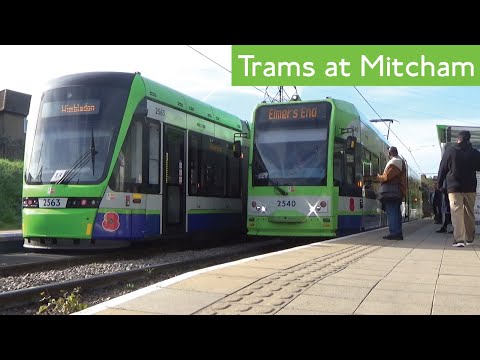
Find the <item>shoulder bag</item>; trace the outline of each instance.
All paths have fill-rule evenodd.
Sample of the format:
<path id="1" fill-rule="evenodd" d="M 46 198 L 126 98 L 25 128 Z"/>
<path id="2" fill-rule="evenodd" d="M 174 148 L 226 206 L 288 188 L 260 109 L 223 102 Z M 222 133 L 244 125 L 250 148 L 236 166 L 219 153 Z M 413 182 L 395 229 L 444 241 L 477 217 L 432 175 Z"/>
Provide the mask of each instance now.
<path id="1" fill-rule="evenodd" d="M 399 185 L 398 183 L 393 183 L 388 182 L 384 183 L 381 183 L 381 185 L 378 194 L 378 199 L 381 201 L 387 201 L 396 200 L 400 201 L 402 198 L 402 196 Z"/>

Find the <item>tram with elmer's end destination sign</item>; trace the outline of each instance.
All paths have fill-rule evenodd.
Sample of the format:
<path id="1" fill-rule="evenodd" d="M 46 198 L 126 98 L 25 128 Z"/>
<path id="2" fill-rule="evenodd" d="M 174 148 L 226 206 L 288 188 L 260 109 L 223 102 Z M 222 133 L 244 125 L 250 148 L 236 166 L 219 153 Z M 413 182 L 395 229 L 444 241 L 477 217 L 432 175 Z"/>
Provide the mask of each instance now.
<path id="1" fill-rule="evenodd" d="M 248 181 L 247 224 L 249 236 L 306 236 L 331 237 L 386 226 L 386 215 L 377 199 L 378 184 L 364 178 L 383 172 L 387 162 L 389 142 L 350 102 L 328 98 L 321 101 L 292 101 L 288 103 L 259 104 L 254 112 Z M 402 205 L 403 221 L 422 218 L 420 185 L 420 178 L 410 169 L 407 163 L 408 195 Z"/>

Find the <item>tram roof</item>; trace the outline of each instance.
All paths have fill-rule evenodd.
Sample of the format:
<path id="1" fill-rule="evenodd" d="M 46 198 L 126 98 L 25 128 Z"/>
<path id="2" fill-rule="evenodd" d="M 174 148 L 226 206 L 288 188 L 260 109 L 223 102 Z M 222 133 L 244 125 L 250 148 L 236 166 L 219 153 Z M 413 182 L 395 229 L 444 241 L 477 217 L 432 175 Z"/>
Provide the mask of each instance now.
<path id="1" fill-rule="evenodd" d="M 470 131 L 471 135 L 470 141 L 475 148 L 480 149 L 480 126 L 463 126 L 441 125 L 437 125 L 437 134 L 440 146 L 443 144 L 453 143 L 457 141 L 456 140 L 460 131 L 465 130 Z"/>

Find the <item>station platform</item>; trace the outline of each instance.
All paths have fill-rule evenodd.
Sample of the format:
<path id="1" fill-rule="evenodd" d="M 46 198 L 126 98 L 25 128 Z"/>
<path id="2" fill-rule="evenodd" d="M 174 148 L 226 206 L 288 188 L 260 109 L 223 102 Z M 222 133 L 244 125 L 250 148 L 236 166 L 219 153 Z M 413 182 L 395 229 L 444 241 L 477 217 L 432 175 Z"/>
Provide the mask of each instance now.
<path id="1" fill-rule="evenodd" d="M 235 315 L 318 315 L 377 314 L 400 315 L 480 314 L 480 238 L 472 245 L 462 248 L 452 247 L 453 234 L 435 232 L 440 228 L 429 219 L 403 224 L 404 241 L 382 239 L 388 232 L 387 228 L 362 233 L 241 260 L 186 273 L 75 313 L 75 315 L 212 315 L 216 314 Z"/>

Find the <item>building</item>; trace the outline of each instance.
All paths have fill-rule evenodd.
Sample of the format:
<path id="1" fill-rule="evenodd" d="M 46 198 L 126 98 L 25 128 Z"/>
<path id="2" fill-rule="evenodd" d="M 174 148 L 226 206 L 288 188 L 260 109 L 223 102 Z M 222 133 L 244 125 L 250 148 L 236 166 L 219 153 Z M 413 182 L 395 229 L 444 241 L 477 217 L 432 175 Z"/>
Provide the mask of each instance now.
<path id="1" fill-rule="evenodd" d="M 6 89 L 1 91 L 0 92 L 0 158 L 6 158 L 12 160 L 23 160 L 26 134 L 26 118 L 29 113 L 31 95 L 30 95 Z"/>

